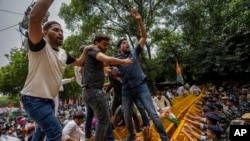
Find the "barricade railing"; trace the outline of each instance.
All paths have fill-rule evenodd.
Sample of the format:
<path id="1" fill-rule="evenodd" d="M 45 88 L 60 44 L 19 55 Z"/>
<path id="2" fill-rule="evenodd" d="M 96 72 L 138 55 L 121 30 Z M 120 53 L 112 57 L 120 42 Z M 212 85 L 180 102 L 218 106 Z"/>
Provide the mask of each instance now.
<path id="1" fill-rule="evenodd" d="M 189 112 L 191 106 L 195 104 L 193 103 L 202 96 L 201 95 L 197 96 L 194 95 L 194 94 L 190 94 L 192 95 L 178 97 L 177 101 L 178 100 L 181 100 L 174 103 L 171 109 L 171 110 L 176 117 L 178 118 L 179 122 L 178 128 L 171 122 L 167 119 L 163 117 L 161 119 L 167 133 L 170 139 L 171 138 L 178 139 L 182 138 L 186 140 L 187 140 L 185 136 L 185 135 L 180 132 L 184 123 L 182 122 L 185 122 L 181 119 Z M 127 131 L 126 127 L 125 126 L 123 127 L 119 127 L 116 129 L 114 131 L 115 138 L 118 140 L 122 140 L 127 137 L 128 132 Z M 156 130 L 156 129 L 153 123 L 151 124 L 152 136 L 152 141 L 160 141 L 160 137 Z M 142 133 L 138 133 L 137 136 L 143 136 L 143 134 Z"/>
<path id="2" fill-rule="evenodd" d="M 194 102 L 196 100 L 197 96 L 193 95 L 189 95 L 185 97 L 185 99 L 173 106 L 172 111 L 176 116 L 178 119 L 180 121 L 186 113 L 187 111 Z M 169 137 L 170 139 L 176 130 L 177 128 L 171 121 L 170 124 L 166 126 L 165 126 L 167 133 Z"/>
<path id="3" fill-rule="evenodd" d="M 196 108 L 195 104 L 194 103 L 199 100 L 202 96 L 202 94 L 200 95 L 192 101 L 190 106 L 189 106 L 188 110 L 186 111 L 186 110 L 186 109 L 182 111 L 185 111 L 184 113 L 186 114 L 183 114 L 181 120 L 180 118 L 180 123 L 179 125 L 174 132 L 171 138 L 172 139 L 174 139 L 178 141 L 189 141 L 189 139 L 181 132 L 184 126 L 185 122 L 185 120 L 182 120 L 183 118 L 184 117 L 190 113 L 191 113 L 195 112 Z"/>

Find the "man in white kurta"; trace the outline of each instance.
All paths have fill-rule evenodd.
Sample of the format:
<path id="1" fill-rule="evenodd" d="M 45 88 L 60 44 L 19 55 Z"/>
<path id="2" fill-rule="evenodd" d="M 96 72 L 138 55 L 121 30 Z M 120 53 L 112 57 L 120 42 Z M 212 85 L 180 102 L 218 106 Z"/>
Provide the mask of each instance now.
<path id="1" fill-rule="evenodd" d="M 69 121 L 64 127 L 62 133 L 62 141 L 80 141 L 80 139 L 84 139 L 85 137 L 84 131 L 82 131 L 81 127 L 80 129 L 80 125 L 84 122 L 84 118 L 85 116 L 83 112 L 76 112 L 73 117 L 73 120 Z"/>

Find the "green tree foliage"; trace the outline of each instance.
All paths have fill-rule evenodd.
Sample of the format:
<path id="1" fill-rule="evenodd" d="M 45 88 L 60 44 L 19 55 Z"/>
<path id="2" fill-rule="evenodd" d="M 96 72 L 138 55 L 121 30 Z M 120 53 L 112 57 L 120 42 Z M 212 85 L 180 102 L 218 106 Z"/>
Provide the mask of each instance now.
<path id="1" fill-rule="evenodd" d="M 60 92 L 60 97 L 64 98 L 75 97 L 80 97 L 83 95 L 81 94 L 82 90 L 81 87 L 78 85 L 76 81 L 75 81 L 64 85 L 63 88 L 64 86 L 64 91 L 62 92 Z M 75 77 L 74 70 L 73 72 L 74 68 L 74 67 L 70 65 L 69 64 L 66 68 L 64 75 L 63 79 L 64 78 L 70 78 Z"/>
<path id="2" fill-rule="evenodd" d="M 188 52 L 184 53 L 189 57 L 183 62 L 185 65 L 185 72 L 188 72 L 194 76 L 196 80 L 201 79 L 206 80 L 220 78 L 231 77 L 237 74 L 245 74 L 248 70 L 249 55 L 249 40 L 249 27 L 250 11 L 248 6 L 250 2 L 243 0 L 227 0 L 223 1 L 211 0 L 206 1 L 202 0 L 195 1 L 189 0 L 179 1 L 179 5 L 184 9 L 177 11 L 178 18 L 182 31 L 182 40 L 185 45 L 189 47 Z"/>
<path id="3" fill-rule="evenodd" d="M 95 34 L 100 32 L 105 33 L 111 36 L 113 40 L 113 48 L 116 44 L 116 40 L 122 37 L 128 38 L 133 47 L 140 37 L 140 32 L 137 24 L 135 20 L 131 17 L 129 13 L 131 8 L 137 8 L 141 14 L 147 30 L 149 35 L 154 31 L 156 35 L 156 30 L 163 29 L 168 26 L 167 21 L 170 19 L 166 19 L 171 15 L 169 5 L 175 1 L 154 0 L 145 2 L 141 0 L 137 1 L 121 0 L 91 0 L 83 1 L 77 0 L 73 0 L 69 5 L 63 4 L 60 11 L 59 16 L 64 19 L 66 23 L 68 28 L 77 33 L 81 34 L 83 40 L 91 41 Z M 159 38 L 157 39 L 150 36 L 148 42 L 146 46 L 147 51 L 147 55 L 151 60 L 151 51 L 153 47 L 152 44 L 157 40 L 163 39 Z M 164 15 L 161 13 L 166 13 Z M 161 33 L 164 37 L 163 33 Z"/>
<path id="4" fill-rule="evenodd" d="M 28 69 L 28 59 L 26 51 L 23 49 L 13 48 L 12 50 L 11 48 L 10 54 L 5 56 L 9 59 L 9 65 L 8 65 L 4 67 L 0 68 L 0 91 L 4 93 L 3 94 L 11 96 L 17 96 L 20 92 L 23 86 L 27 75 Z"/>
<path id="5" fill-rule="evenodd" d="M 82 36 L 81 39 L 87 41 L 91 41 L 95 33 L 104 33 L 109 35 L 112 39 L 110 48 L 107 54 L 111 55 L 115 55 L 117 53 L 116 44 L 119 38 L 127 38 L 130 42 L 133 49 L 140 37 L 140 33 L 138 25 L 135 21 L 130 14 L 131 8 L 136 8 L 141 15 L 146 28 L 148 34 L 148 38 L 147 42 L 145 46 L 145 51 L 142 57 L 142 61 L 143 67 L 149 78 L 154 78 L 153 74 L 151 70 L 157 69 L 157 64 L 153 63 L 145 63 L 150 61 L 145 60 L 153 60 L 153 55 L 152 51 L 157 50 L 157 47 L 155 43 L 163 39 L 163 37 L 167 36 L 169 32 L 160 32 L 163 30 L 175 30 L 176 25 L 172 27 L 168 27 L 170 21 L 174 21 L 172 15 L 171 10 L 173 10 L 175 1 L 173 0 L 165 1 L 167 0 L 160 0 L 144 1 L 140 0 L 136 1 L 124 0 L 88 0 L 86 1 L 72 0 L 69 5 L 63 4 L 60 11 L 59 16 L 64 19 L 66 23 L 68 28 L 78 35 Z M 157 35 L 152 37 L 151 34 Z"/>
<path id="6" fill-rule="evenodd" d="M 242 78 L 245 79 L 249 78 L 250 64 L 250 50 L 249 46 L 250 38 L 250 1 L 246 0 L 177 0 L 151 0 L 147 1 L 141 0 L 72 0 L 70 4 L 63 4 L 60 10 L 59 16 L 64 19 L 68 29 L 74 33 L 65 40 L 63 48 L 69 52 L 72 56 L 76 57 L 80 56 L 79 46 L 92 44 L 93 37 L 97 33 L 104 33 L 112 37 L 110 48 L 107 54 L 112 55 L 117 54 L 116 43 L 119 38 L 127 37 L 133 49 L 140 37 L 138 25 L 134 19 L 130 16 L 129 12 L 131 8 L 137 8 L 142 17 L 144 23 L 147 30 L 148 37 L 143 54 L 141 58 L 142 66 L 150 81 L 157 83 L 166 80 L 176 80 L 175 59 L 178 58 L 183 74 L 185 82 L 195 80 L 213 80 L 230 79 L 234 77 L 238 79 Z M 27 73 L 27 55 L 23 50 L 13 49 L 8 57 L 10 61 L 10 64 L 0 69 L 0 91 L 6 94 L 18 94 L 24 83 Z M 80 94 L 80 88 L 75 82 L 65 85 L 65 90 L 62 94 L 68 97 Z M 65 73 L 64 78 L 74 77 L 73 66 L 67 66 Z"/>
<path id="7" fill-rule="evenodd" d="M 11 96 L 9 97 L 3 96 L 5 97 L 1 97 L 0 100 L 0 107 L 9 107 L 12 102 L 16 108 L 17 107 L 20 105 L 19 101 L 19 97 L 15 97 Z"/>

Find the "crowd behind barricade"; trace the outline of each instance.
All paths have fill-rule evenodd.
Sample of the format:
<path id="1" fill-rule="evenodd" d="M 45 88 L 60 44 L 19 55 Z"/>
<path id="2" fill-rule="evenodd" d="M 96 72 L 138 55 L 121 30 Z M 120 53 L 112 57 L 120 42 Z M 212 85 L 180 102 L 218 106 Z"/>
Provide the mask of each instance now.
<path id="1" fill-rule="evenodd" d="M 250 96 L 249 91 L 246 86 L 232 85 L 225 85 L 218 87 L 211 84 L 204 88 L 203 95 L 190 109 L 183 119 L 183 126 L 180 127 L 181 129 L 177 135 L 172 138 L 178 140 L 183 140 L 183 134 L 188 140 L 193 141 L 205 140 L 220 141 L 225 141 L 229 140 L 230 130 L 230 125 L 249 125 L 250 117 Z"/>
<path id="2" fill-rule="evenodd" d="M 124 137 L 129 141 L 133 141 L 137 139 L 137 132 L 141 132 L 140 127 L 150 130 L 152 123 L 156 129 L 156 133 L 162 141 L 168 141 L 168 135 L 157 112 L 160 114 L 165 110 L 163 106 L 172 104 L 165 99 L 162 103 L 153 100 L 147 82 L 148 79 L 141 66 L 140 58 L 147 40 L 147 33 L 142 17 L 136 8 L 129 9 L 131 17 L 137 22 L 140 33 L 140 37 L 134 48 L 130 50 L 130 39 L 122 38 L 117 41 L 117 48 L 118 54 L 114 56 L 109 56 L 105 54 L 110 45 L 111 36 L 101 33 L 96 33 L 92 42 L 88 45 L 83 45 L 83 51 L 79 57 L 71 56 L 69 52 L 61 48 L 64 39 L 63 30 L 59 22 L 53 21 L 49 21 L 44 24 L 43 20 L 49 8 L 52 4 L 54 0 L 38 0 L 30 12 L 28 23 L 27 41 L 29 65 L 28 74 L 22 90 L 20 91 L 22 104 L 27 113 L 35 122 L 35 132 L 32 137 L 32 141 L 39 141 L 44 138 L 48 141 L 58 141 L 62 140 L 73 141 L 78 141 L 83 139 L 84 133 L 80 127 L 84 122 L 84 117 L 86 115 L 85 132 L 85 139 L 90 140 L 92 136 L 90 128 L 93 121 L 94 115 L 98 119 L 95 128 L 95 141 L 102 141 L 106 140 L 113 141 L 115 140 L 112 130 L 113 115 L 116 107 L 110 111 L 110 106 L 106 100 L 105 92 L 102 89 L 104 85 L 104 75 L 117 76 L 121 78 L 115 77 L 118 82 L 118 90 L 114 94 L 121 99 L 112 101 L 118 101 L 117 106 L 122 105 L 122 114 L 128 134 Z M 80 67 L 82 71 L 80 73 L 82 80 L 79 84 L 82 88 L 82 96 L 87 108 L 85 115 L 83 111 L 76 111 L 68 109 L 72 111 L 63 112 L 59 110 L 60 115 L 56 116 L 58 110 L 57 106 L 59 87 L 63 84 L 62 80 L 65 71 L 66 65 L 70 65 Z M 138 123 L 132 115 L 137 113 L 134 107 L 138 108 L 143 124 L 139 126 L 138 130 L 134 131 L 134 122 Z M 119 70 L 112 74 L 112 71 L 115 66 Z M 73 119 L 63 120 L 66 116 Z"/>
<path id="3" fill-rule="evenodd" d="M 242 87 L 226 86 L 216 88 L 213 84 L 203 88 L 201 92 L 201 87 L 194 85 L 190 86 L 168 87 L 161 91 L 157 91 L 156 95 L 152 97 L 155 107 L 161 117 L 161 115 L 165 109 L 171 108 L 176 97 L 185 96 L 192 94 L 197 96 L 201 93 L 204 93 L 201 99 L 195 103 L 195 110 L 186 114 L 183 119 L 185 123 L 181 131 L 190 140 L 199 140 L 212 139 L 213 141 L 220 140 L 228 140 L 228 137 L 230 129 L 230 124 L 250 124 L 250 97 L 248 89 Z M 2 108 L 0 111 L 0 126 L 1 140 L 6 141 L 10 140 L 17 141 L 29 141 L 35 132 L 36 125 L 34 122 L 22 108 Z M 77 127 L 82 135 L 82 140 L 84 140 L 85 131 L 85 124 L 86 106 L 83 100 L 75 99 L 71 99 L 65 100 L 60 100 L 58 110 L 56 114 L 63 128 L 73 120 L 76 113 L 82 113 L 82 120 Z M 113 89 L 108 87 L 105 91 L 106 95 L 111 107 L 113 100 Z M 113 129 L 117 127 L 121 127 L 125 125 L 124 117 L 120 117 L 119 121 L 113 119 Z M 91 132 L 93 138 L 95 135 L 96 118 L 94 117 L 91 126 Z M 138 132 L 141 132 L 140 127 L 144 126 L 139 124 Z M 137 114 L 141 113 L 136 109 Z"/>
<path id="4" fill-rule="evenodd" d="M 18 141 L 29 141 L 32 139 L 32 135 L 35 133 L 36 127 L 35 123 L 29 116 L 21 106 L 18 108 L 11 108 L 7 107 L 5 108 L 1 108 L 0 113 L 0 125 L 1 141 L 17 140 Z M 59 99 L 59 107 L 56 114 L 62 126 L 65 127 L 69 122 L 73 120 L 74 115 L 78 112 L 82 112 L 85 118 L 86 112 L 86 107 L 85 103 L 83 99 L 76 99 L 71 98 L 67 99 Z M 155 107 L 159 114 L 163 112 L 165 108 L 169 109 L 172 105 L 172 101 L 174 98 L 184 94 L 183 92 L 179 91 L 177 87 L 172 88 L 168 87 L 161 91 L 157 91 L 156 96 L 152 96 L 153 102 L 154 100 Z M 113 97 L 114 93 L 112 88 L 104 89 L 111 108 L 111 106 L 113 101 Z M 92 121 L 91 128 L 91 132 L 93 138 L 95 135 L 96 117 L 94 117 Z M 82 139 L 84 139 L 85 122 L 84 121 L 79 124 L 79 129 L 81 129 L 83 134 Z M 120 118 L 118 122 L 120 123 L 116 126 L 124 126 L 125 124 L 124 118 Z M 141 129 L 144 125 L 138 125 L 138 132 L 142 131 Z M 138 110 L 136 110 L 136 115 L 138 114 Z"/>

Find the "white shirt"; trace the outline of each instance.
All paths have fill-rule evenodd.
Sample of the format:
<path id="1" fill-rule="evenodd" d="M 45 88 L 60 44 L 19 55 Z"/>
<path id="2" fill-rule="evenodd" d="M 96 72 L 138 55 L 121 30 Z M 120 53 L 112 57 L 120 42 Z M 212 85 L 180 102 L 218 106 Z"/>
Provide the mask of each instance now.
<path id="1" fill-rule="evenodd" d="M 166 94 L 166 96 L 170 99 L 174 99 L 174 96 L 171 92 L 167 91 Z"/>
<path id="2" fill-rule="evenodd" d="M 34 97 L 44 98 L 48 99 L 52 99 L 52 100 L 58 95 L 60 86 L 61 86 L 61 82 L 66 65 L 66 63 L 68 56 L 64 49 L 59 48 L 59 50 L 55 51 L 47 42 L 44 48 L 37 52 L 32 52 L 34 51 L 29 50 L 28 54 L 29 62 L 28 71 L 28 75 L 26 79 L 25 84 L 21 92 L 22 95 L 26 95 Z"/>
<path id="3" fill-rule="evenodd" d="M 189 90 L 191 94 L 199 94 L 201 91 L 199 87 L 195 85 L 192 85 Z"/>
<path id="4" fill-rule="evenodd" d="M 22 141 L 16 137 L 14 137 L 6 135 L 3 135 L 0 137 L 0 141 Z"/>
<path id="5" fill-rule="evenodd" d="M 185 86 L 181 86 L 177 89 L 177 93 L 179 96 L 184 94 L 188 94 L 188 91 L 183 87 Z"/>
<path id="6" fill-rule="evenodd" d="M 62 79 L 62 82 L 60 87 L 60 91 L 64 91 L 64 89 L 63 85 L 68 83 L 71 82 L 71 78 L 64 78 L 66 79 Z"/>
<path id="7" fill-rule="evenodd" d="M 85 135 L 84 133 L 80 128 L 75 122 L 76 121 L 72 120 L 68 122 L 64 127 L 62 131 L 62 141 L 65 141 L 70 138 L 74 140 L 72 141 L 79 141 L 82 137 L 83 139 Z"/>
<path id="8" fill-rule="evenodd" d="M 74 68 L 75 78 L 76 76 L 76 81 L 81 87 L 82 85 L 82 75 L 79 71 L 81 67 L 77 66 L 75 66 Z"/>
<path id="9" fill-rule="evenodd" d="M 163 108 L 167 107 L 171 107 L 171 104 L 170 103 L 165 96 L 162 95 L 159 100 L 158 96 L 156 96 L 155 95 L 154 100 L 158 107 L 162 109 Z"/>

